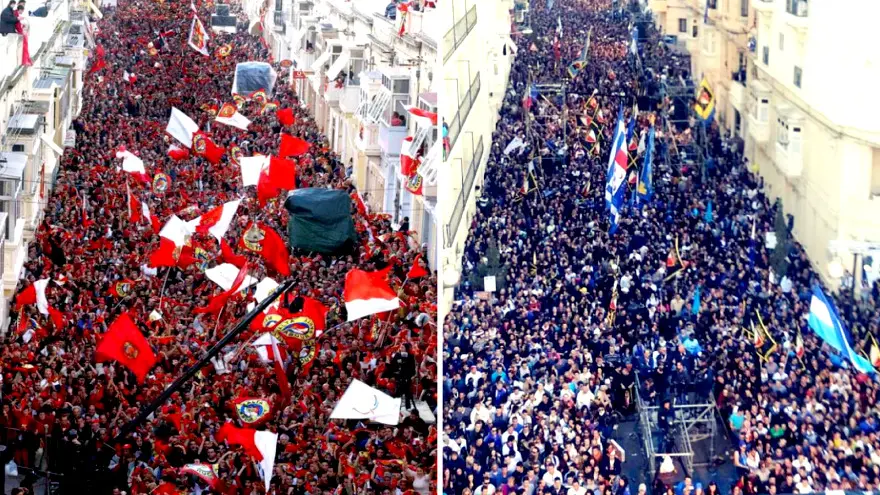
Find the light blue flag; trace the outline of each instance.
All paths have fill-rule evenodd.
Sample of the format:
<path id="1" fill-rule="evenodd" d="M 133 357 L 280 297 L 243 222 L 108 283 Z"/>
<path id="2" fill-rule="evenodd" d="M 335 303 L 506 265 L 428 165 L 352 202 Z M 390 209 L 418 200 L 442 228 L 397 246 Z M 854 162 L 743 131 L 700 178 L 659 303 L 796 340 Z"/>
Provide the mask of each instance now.
<path id="1" fill-rule="evenodd" d="M 814 284 L 812 288 L 813 295 L 811 301 L 808 322 L 809 327 L 825 342 L 836 350 L 858 370 L 865 373 L 876 373 L 876 371 L 868 360 L 856 353 L 849 344 L 846 330 L 835 308 L 826 297 L 819 286 Z"/>
<path id="2" fill-rule="evenodd" d="M 698 285 L 695 290 L 693 298 L 692 306 L 691 311 L 693 315 L 697 315 L 700 311 L 701 307 L 701 298 L 702 286 Z"/>
<path id="3" fill-rule="evenodd" d="M 713 204 L 711 200 L 708 203 L 706 211 L 704 215 L 704 220 L 708 223 L 712 223 L 714 218 L 713 211 Z"/>

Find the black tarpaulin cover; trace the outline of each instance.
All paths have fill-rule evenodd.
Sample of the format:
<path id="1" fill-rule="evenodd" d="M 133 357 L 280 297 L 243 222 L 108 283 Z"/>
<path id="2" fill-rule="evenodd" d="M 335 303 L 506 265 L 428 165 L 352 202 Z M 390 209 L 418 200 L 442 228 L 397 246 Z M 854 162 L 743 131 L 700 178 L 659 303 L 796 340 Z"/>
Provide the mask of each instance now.
<path id="1" fill-rule="evenodd" d="M 270 64 L 262 62 L 246 62 L 237 64 L 233 82 L 232 93 L 247 97 L 252 93 L 261 89 L 265 90 L 268 96 L 272 96 L 275 83 L 277 79 L 277 75 Z"/>
<path id="2" fill-rule="evenodd" d="M 305 188 L 293 191 L 286 200 L 285 207 L 290 214 L 288 225 L 289 242 L 291 247 L 315 252 L 332 254 L 342 252 L 351 248 L 356 240 L 356 236 L 351 211 L 351 199 L 345 191 L 319 188 Z"/>

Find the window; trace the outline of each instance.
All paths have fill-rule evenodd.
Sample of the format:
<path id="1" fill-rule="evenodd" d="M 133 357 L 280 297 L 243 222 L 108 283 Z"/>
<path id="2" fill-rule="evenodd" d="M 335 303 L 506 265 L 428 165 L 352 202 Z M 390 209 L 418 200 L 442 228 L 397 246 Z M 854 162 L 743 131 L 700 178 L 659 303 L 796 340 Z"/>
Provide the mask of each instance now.
<path id="1" fill-rule="evenodd" d="M 762 49 L 762 60 L 764 65 L 769 65 L 769 58 L 770 54 L 769 47 L 765 45 Z"/>
<path id="2" fill-rule="evenodd" d="M 692 28 L 692 37 L 695 38 L 698 36 L 698 26 L 696 22 L 697 21 L 695 21 Z"/>
<path id="3" fill-rule="evenodd" d="M 22 144 L 13 144 L 12 147 L 12 152 L 25 152 L 25 146 Z"/>
<path id="4" fill-rule="evenodd" d="M 796 87 L 801 88 L 802 78 L 802 69 L 799 67 L 795 66 L 794 69 L 794 75 L 793 82 Z"/>
<path id="5" fill-rule="evenodd" d="M 735 109 L 734 110 L 734 121 L 735 119 L 734 126 L 734 131 L 736 136 L 740 136 L 741 134 L 741 115 L 739 111 Z"/>
<path id="6" fill-rule="evenodd" d="M 349 67 L 350 71 L 348 75 L 349 79 L 349 84 L 354 85 L 360 85 L 360 74 L 365 70 L 364 49 L 352 49 L 350 52 L 350 60 Z"/>
<path id="7" fill-rule="evenodd" d="M 784 35 L 783 33 L 779 33 L 779 49 L 780 51 L 784 51 Z"/>
<path id="8" fill-rule="evenodd" d="M 334 63 L 339 58 L 344 48 L 340 45 L 331 45 L 331 57 L 330 61 L 325 65 L 328 67 Z"/>
<path id="9" fill-rule="evenodd" d="M 395 112 L 404 119 L 404 123 L 407 119 L 407 113 L 403 106 L 410 104 L 411 100 L 410 93 L 410 79 L 406 76 L 391 78 L 383 76 L 383 86 L 390 92 L 391 97 L 384 109 L 382 120 L 384 124 L 389 125 Z"/>
<path id="10" fill-rule="evenodd" d="M 777 145 L 781 147 L 784 151 L 788 151 L 789 139 L 789 128 L 787 123 L 778 117 L 777 122 L 777 131 L 776 135 Z"/>
<path id="11" fill-rule="evenodd" d="M 749 0 L 740 0 L 740 11 L 741 17 L 748 17 L 749 13 Z"/>
<path id="12" fill-rule="evenodd" d="M 686 33 L 687 31 L 687 19 L 682 18 L 678 20 L 678 29 L 679 33 Z"/>
<path id="13" fill-rule="evenodd" d="M 707 6 L 709 9 L 713 9 L 713 10 L 718 8 L 717 5 L 717 0 L 707 0 Z"/>
<path id="14" fill-rule="evenodd" d="M 5 239 L 13 239 L 14 234 L 15 224 L 20 215 L 20 202 L 18 198 L 19 194 L 19 181 L 15 180 L 0 180 L 0 213 L 4 213 L 8 214 L 6 224 L 4 227 L 5 235 Z"/>

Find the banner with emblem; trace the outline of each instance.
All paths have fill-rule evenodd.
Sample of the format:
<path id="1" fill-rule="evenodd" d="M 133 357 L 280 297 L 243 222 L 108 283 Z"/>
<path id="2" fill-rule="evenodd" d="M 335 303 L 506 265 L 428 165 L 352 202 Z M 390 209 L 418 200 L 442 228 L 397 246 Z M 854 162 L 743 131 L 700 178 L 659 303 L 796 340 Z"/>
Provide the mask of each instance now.
<path id="1" fill-rule="evenodd" d="M 192 48 L 203 55 L 208 56 L 210 55 L 207 47 L 207 43 L 210 38 L 198 16 L 194 14 L 189 34 L 188 43 Z"/>
<path id="2" fill-rule="evenodd" d="M 247 397 L 236 399 L 233 403 L 233 407 L 238 417 L 246 427 L 255 427 L 261 425 L 271 418 L 272 412 L 270 403 L 266 399 Z"/>
<path id="3" fill-rule="evenodd" d="M 134 281 L 129 279 L 125 279 L 116 282 L 111 285 L 109 292 L 112 296 L 119 298 L 124 298 L 129 296 L 132 292 Z"/>
<path id="4" fill-rule="evenodd" d="M 195 476 L 203 481 L 213 488 L 217 486 L 220 481 L 212 465 L 197 463 L 199 464 L 188 464 L 181 468 L 180 473 L 183 474 L 187 474 Z"/>
<path id="5" fill-rule="evenodd" d="M 420 174 L 416 172 L 410 177 L 406 180 L 405 186 L 406 190 L 412 194 L 418 196 L 423 196 L 423 178 Z"/>
<path id="6" fill-rule="evenodd" d="M 715 100 L 714 93 L 710 87 L 708 80 L 704 77 L 701 82 L 697 94 L 697 98 L 694 106 L 694 110 L 698 118 L 702 121 L 707 122 L 711 122 L 714 117 L 715 109 Z"/>
<path id="7" fill-rule="evenodd" d="M 157 173 L 154 177 L 152 183 L 152 189 L 153 193 L 158 194 L 164 194 L 169 188 L 171 183 L 171 179 L 167 174 L 161 173 Z"/>

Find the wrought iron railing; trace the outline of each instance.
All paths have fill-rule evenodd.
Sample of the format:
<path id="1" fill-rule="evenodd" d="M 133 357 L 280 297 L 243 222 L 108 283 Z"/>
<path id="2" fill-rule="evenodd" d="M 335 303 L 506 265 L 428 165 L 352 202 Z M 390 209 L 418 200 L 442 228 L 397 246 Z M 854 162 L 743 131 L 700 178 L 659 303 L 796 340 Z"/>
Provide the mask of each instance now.
<path id="1" fill-rule="evenodd" d="M 449 222 L 446 227 L 447 231 L 446 234 L 447 247 L 451 247 L 454 243 L 455 237 L 464 214 L 465 209 L 471 193 L 484 150 L 483 140 L 482 136 L 474 150 L 471 159 L 467 165 L 463 180 L 462 188 L 455 202 Z"/>
<path id="2" fill-rule="evenodd" d="M 481 88 L 480 73 L 477 73 L 472 82 L 468 90 L 460 101 L 458 109 L 452 119 L 448 124 L 448 133 L 449 151 L 453 149 L 460 134 L 478 96 Z"/>
<path id="3" fill-rule="evenodd" d="M 464 41 L 469 33 L 473 30 L 477 23 L 477 12 L 476 7 L 474 4 L 462 18 L 458 20 L 450 30 L 446 34 L 443 41 L 445 50 L 444 63 L 452 56 L 457 49 Z"/>

